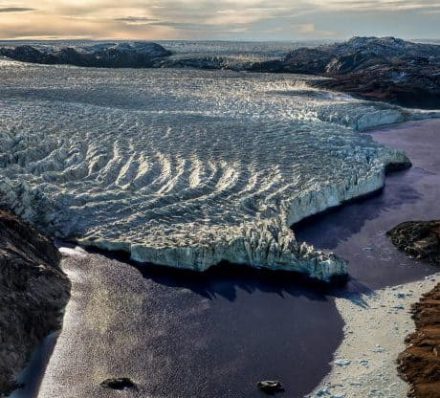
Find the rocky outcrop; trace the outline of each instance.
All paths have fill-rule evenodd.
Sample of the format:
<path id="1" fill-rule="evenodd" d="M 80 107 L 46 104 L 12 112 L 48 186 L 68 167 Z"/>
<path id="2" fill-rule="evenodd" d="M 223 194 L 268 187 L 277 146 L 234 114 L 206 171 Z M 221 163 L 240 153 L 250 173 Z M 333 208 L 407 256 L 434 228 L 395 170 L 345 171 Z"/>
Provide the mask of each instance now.
<path id="1" fill-rule="evenodd" d="M 28 359 L 30 354 L 41 340 L 51 332 L 60 328 L 62 321 L 62 311 L 69 298 L 70 283 L 59 267 L 60 255 L 58 251 L 50 241 L 41 235 L 32 227 L 22 222 L 14 216 L 0 210 L 0 365 L 0 395 L 9 393 L 16 385 L 16 378 Z"/>
<path id="2" fill-rule="evenodd" d="M 397 248 L 418 259 L 434 263 L 440 266 L 440 221 L 413 221 L 402 223 L 388 232 L 392 242 Z"/>
<path id="3" fill-rule="evenodd" d="M 440 283 L 433 290 L 423 295 L 418 303 L 412 306 L 413 317 L 416 327 L 416 331 L 408 336 L 405 341 L 407 346 L 406 350 L 399 355 L 397 362 L 400 376 L 412 386 L 408 396 L 418 398 L 440 398 Z M 440 265 L 440 221 L 412 221 L 402 223 L 388 232 L 392 242 L 397 248 L 418 259 Z"/>
<path id="4" fill-rule="evenodd" d="M 400 374 L 403 379 L 410 383 L 412 387 L 409 396 L 419 398 L 440 398 L 440 283 L 433 290 L 422 296 L 419 302 L 413 306 L 413 316 L 416 326 L 416 331 L 407 337 L 406 341 L 407 347 L 405 351 L 401 353 L 398 359 L 398 369 Z"/>
<path id="5" fill-rule="evenodd" d="M 44 64 L 65 64 L 86 67 L 103 67 L 116 68 L 123 67 L 140 68 L 151 67 L 159 60 L 172 54 L 160 45 L 155 43 L 141 42 L 126 42 L 124 43 L 107 43 L 83 46 L 69 47 L 65 47 L 53 45 L 29 45 L 9 46 L 0 48 L 0 55 L 6 56 L 15 60 L 26 62 Z"/>
<path id="6" fill-rule="evenodd" d="M 380 65 L 358 72 L 345 75 L 339 75 L 330 80 L 321 80 L 313 83 L 314 87 L 344 92 L 364 99 L 378 101 L 386 101 L 394 104 L 411 108 L 434 109 L 440 108 L 440 67 L 431 65 L 422 66 L 417 64 L 413 65 Z"/>

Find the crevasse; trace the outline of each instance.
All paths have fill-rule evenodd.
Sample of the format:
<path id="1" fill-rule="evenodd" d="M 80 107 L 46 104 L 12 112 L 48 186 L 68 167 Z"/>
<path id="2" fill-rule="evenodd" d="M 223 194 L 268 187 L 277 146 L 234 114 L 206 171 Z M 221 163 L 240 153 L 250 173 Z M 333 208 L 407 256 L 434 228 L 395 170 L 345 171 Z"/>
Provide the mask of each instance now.
<path id="1" fill-rule="evenodd" d="M 305 77 L 279 76 L 183 70 L 101 70 L 43 66 L 18 67 L 13 63 L 0 68 L 1 101 L 0 116 L 0 203 L 49 234 L 108 250 L 126 250 L 135 261 L 203 271 L 223 261 L 264 268 L 297 271 L 325 281 L 347 273 L 347 263 L 331 253 L 324 253 L 296 240 L 290 226 L 306 217 L 381 188 L 384 184 L 386 165 L 410 162 L 404 154 L 377 144 L 368 136 L 355 130 L 403 121 L 415 115 L 396 107 L 362 102 L 346 96 L 335 96 L 307 88 Z"/>

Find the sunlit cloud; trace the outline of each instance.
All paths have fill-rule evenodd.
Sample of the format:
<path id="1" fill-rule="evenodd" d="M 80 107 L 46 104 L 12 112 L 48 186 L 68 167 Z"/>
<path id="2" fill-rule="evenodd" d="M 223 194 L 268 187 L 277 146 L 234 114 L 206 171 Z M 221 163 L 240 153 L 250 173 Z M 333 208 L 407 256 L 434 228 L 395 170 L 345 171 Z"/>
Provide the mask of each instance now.
<path id="1" fill-rule="evenodd" d="M 113 19 L 117 22 L 121 22 L 130 25 L 146 25 L 154 23 L 159 21 L 158 19 L 146 17 L 139 17 L 130 16 L 126 17 L 118 18 Z"/>
<path id="2" fill-rule="evenodd" d="M 430 1 L 431 0 L 423 1 L 399 0 L 328 0 L 324 1 L 320 0 L 309 0 L 308 3 L 315 6 L 323 9 L 338 10 L 370 11 L 385 10 L 389 11 L 414 10 L 423 10 L 435 8 L 440 8 L 440 4 L 436 0 Z"/>
<path id="3" fill-rule="evenodd" d="M 282 39 L 286 40 L 305 39 L 333 36 L 337 38 L 358 34 L 393 34 L 399 36 L 440 37 L 440 28 L 435 20 L 440 8 L 439 0 L 250 0 L 127 0 L 123 1 L 109 0 L 39 0 L 37 8 L 35 0 L 0 0 L 0 38 L 47 37 L 83 37 L 99 39 L 171 39 L 175 38 L 190 39 Z"/>

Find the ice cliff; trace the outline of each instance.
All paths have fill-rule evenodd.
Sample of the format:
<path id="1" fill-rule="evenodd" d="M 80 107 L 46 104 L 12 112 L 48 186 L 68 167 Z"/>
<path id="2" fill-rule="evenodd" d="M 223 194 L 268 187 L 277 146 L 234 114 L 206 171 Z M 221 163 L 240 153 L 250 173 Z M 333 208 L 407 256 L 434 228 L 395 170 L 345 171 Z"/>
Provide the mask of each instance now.
<path id="1" fill-rule="evenodd" d="M 213 74 L 200 71 L 154 70 L 101 70 L 7 65 L 0 68 L 2 103 L 0 110 L 0 203 L 48 233 L 109 250 L 125 250 L 137 261 L 202 271 L 222 261 L 265 268 L 297 271 L 325 281 L 347 273 L 347 263 L 330 253 L 322 252 L 296 240 L 290 226 L 303 218 L 383 187 L 387 164 L 409 164 L 404 154 L 377 144 L 368 135 L 357 133 L 355 129 L 405 120 L 410 114 L 396 107 L 367 103 L 310 89 L 298 77 L 247 75 L 224 72 Z"/>

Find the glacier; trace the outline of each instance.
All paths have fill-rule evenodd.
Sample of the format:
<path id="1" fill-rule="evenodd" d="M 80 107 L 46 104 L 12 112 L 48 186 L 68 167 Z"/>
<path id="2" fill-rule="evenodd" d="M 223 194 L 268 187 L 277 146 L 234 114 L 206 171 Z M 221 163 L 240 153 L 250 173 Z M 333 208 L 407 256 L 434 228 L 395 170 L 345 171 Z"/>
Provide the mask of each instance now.
<path id="1" fill-rule="evenodd" d="M 302 219 L 383 187 L 387 165 L 409 165 L 405 154 L 374 142 L 371 137 L 358 131 L 399 122 L 421 116 L 395 106 L 356 100 L 348 96 L 308 88 L 309 76 L 241 73 L 228 71 L 98 69 L 24 64 L 0 61 L 0 204 L 50 235 L 107 250 L 124 250 L 134 261 L 201 271 L 224 261 L 267 269 L 296 271 L 324 281 L 347 274 L 347 263 L 333 254 L 317 250 L 307 243 L 297 241 L 291 226 Z"/>

